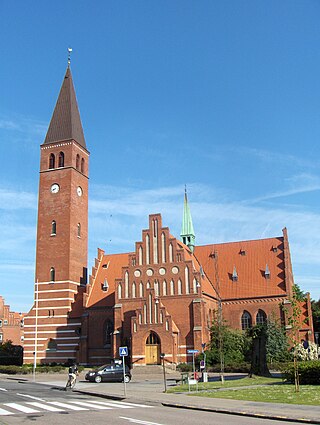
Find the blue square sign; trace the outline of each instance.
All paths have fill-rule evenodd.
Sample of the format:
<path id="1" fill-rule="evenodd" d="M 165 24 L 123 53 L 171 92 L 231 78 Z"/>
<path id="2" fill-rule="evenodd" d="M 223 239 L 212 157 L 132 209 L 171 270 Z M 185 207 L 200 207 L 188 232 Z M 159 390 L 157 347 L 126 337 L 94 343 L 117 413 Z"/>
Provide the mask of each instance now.
<path id="1" fill-rule="evenodd" d="M 122 356 L 128 356 L 128 350 L 127 346 L 123 346 L 125 347 L 119 347 L 119 355 Z"/>

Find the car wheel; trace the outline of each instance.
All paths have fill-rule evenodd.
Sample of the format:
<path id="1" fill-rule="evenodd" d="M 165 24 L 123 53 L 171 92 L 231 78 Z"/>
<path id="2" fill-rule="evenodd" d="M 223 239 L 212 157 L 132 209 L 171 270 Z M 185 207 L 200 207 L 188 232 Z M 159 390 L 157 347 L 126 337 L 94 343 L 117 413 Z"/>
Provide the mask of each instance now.
<path id="1" fill-rule="evenodd" d="M 95 382 L 97 383 L 101 383 L 102 379 L 100 375 L 97 375 L 95 378 Z"/>
<path id="2" fill-rule="evenodd" d="M 129 375 L 125 375 L 124 380 L 125 383 L 129 383 L 131 379 Z"/>

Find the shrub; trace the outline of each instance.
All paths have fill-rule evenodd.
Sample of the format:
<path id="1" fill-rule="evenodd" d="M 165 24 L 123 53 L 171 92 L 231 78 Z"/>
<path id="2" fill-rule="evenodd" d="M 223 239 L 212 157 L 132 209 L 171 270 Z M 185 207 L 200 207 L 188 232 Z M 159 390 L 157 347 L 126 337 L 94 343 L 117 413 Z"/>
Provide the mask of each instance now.
<path id="1" fill-rule="evenodd" d="M 181 372 L 189 372 L 193 370 L 193 366 L 191 364 L 185 363 L 179 363 L 181 364 L 177 365 L 177 370 L 179 370 Z"/>
<path id="2" fill-rule="evenodd" d="M 320 361 L 306 361 L 304 362 L 298 362 L 299 383 L 303 385 L 320 385 Z M 284 376 L 287 381 L 293 383 L 294 381 L 294 367 L 293 363 L 289 363 L 284 373 Z"/>

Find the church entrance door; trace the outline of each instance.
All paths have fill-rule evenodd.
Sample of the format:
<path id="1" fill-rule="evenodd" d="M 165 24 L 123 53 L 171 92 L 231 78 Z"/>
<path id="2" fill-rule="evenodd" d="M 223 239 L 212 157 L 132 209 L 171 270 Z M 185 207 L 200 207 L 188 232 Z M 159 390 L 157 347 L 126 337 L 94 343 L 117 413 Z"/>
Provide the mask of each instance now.
<path id="1" fill-rule="evenodd" d="M 156 364 L 160 364 L 160 340 L 157 334 L 151 331 L 146 341 L 145 352 L 146 364 L 150 364 L 151 365 Z"/>

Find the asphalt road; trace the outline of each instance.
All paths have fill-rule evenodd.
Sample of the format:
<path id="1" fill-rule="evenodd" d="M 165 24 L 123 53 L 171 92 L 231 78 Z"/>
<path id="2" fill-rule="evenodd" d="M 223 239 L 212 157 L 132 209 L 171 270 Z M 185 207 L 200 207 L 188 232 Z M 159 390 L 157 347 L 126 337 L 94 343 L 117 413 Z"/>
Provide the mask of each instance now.
<path id="1" fill-rule="evenodd" d="M 72 424 L 98 425 L 102 424 L 123 425 L 129 424 L 152 425 L 223 425 L 255 425 L 279 425 L 280 421 L 253 418 L 184 409 L 169 408 L 158 404 L 152 405 L 145 403 L 133 403 L 122 401 L 117 401 L 71 392 L 66 392 L 60 388 L 48 387 L 29 382 L 7 381 L 0 381 L 0 424 L 29 424 L 33 423 L 50 425 L 63 424 Z"/>

